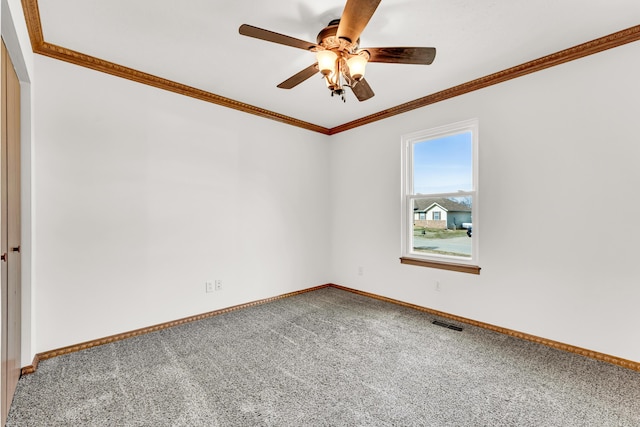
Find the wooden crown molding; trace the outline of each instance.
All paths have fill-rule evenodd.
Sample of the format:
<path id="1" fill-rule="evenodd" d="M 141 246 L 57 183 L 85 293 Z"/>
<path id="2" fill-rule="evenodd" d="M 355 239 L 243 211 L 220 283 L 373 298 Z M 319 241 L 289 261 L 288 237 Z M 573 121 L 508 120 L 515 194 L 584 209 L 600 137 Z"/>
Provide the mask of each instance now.
<path id="1" fill-rule="evenodd" d="M 331 135 L 371 123 L 455 97 L 542 70 L 626 44 L 640 40 L 640 25 L 639 25 L 551 54 L 477 79 L 391 108 L 344 124 L 330 129 Z"/>
<path id="2" fill-rule="evenodd" d="M 416 310 L 462 323 L 471 325 L 532 342 L 597 360 L 640 372 L 640 362 L 633 361 L 554 341 L 513 330 L 439 311 L 371 293 L 333 284 L 326 284 L 318 286 L 252 302 L 210 312 L 131 331 L 73 345 L 41 353 L 36 354 L 31 365 L 23 367 L 20 371 L 22 375 L 35 373 L 40 361 L 134 337 L 184 324 L 230 312 L 294 296 L 328 287 L 339 289 L 356 294 Z"/>
<path id="3" fill-rule="evenodd" d="M 173 81 L 110 62 L 46 42 L 40 45 L 39 49 L 36 53 L 70 63 L 154 87 L 222 106 L 312 131 L 328 135 L 329 129 L 268 110 L 218 95 Z"/>
<path id="4" fill-rule="evenodd" d="M 218 95 L 94 57 L 46 42 L 44 38 L 37 0 L 22 0 L 23 10 L 34 53 L 95 70 L 218 105 L 280 122 L 326 135 L 333 135 L 423 107 L 551 67 L 626 44 L 640 40 L 640 25 L 629 28 L 543 57 L 421 98 L 378 112 L 332 128 L 327 128 Z"/>
<path id="5" fill-rule="evenodd" d="M 107 61 L 44 41 L 42 28 L 37 0 L 22 0 L 23 9 L 32 46 L 34 53 L 98 71 L 122 78 L 207 102 L 305 129 L 327 135 L 330 129 L 300 120 L 255 106 L 218 95 L 173 81 Z"/>

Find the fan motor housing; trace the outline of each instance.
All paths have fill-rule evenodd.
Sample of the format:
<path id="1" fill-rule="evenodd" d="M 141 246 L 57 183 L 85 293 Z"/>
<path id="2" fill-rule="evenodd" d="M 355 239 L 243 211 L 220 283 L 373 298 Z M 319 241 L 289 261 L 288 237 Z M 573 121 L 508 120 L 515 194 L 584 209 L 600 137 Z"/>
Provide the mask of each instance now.
<path id="1" fill-rule="evenodd" d="M 327 49 L 332 50 L 336 49 L 341 50 L 345 50 L 351 53 L 357 49 L 360 41 L 360 38 L 354 43 L 346 39 L 340 39 L 336 36 L 340 20 L 341 19 L 334 19 L 323 29 L 318 33 L 317 40 L 317 44 Z"/>

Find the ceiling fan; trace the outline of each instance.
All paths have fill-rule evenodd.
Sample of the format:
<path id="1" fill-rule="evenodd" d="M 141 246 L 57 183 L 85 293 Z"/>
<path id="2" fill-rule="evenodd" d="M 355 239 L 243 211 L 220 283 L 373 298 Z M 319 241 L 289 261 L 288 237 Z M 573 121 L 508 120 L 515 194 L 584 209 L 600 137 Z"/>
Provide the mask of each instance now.
<path id="1" fill-rule="evenodd" d="M 319 32 L 316 44 L 246 24 L 239 26 L 239 34 L 316 53 L 317 62 L 297 73 L 281 83 L 276 87 L 284 89 L 291 89 L 319 72 L 321 73 L 332 96 L 337 95 L 345 102 L 345 86 L 350 87 L 359 101 L 364 101 L 374 96 L 374 92 L 364 78 L 366 63 L 371 62 L 430 65 L 435 57 L 436 49 L 432 47 L 395 47 L 359 48 L 360 35 L 371 18 L 381 0 L 347 0 L 341 18 L 333 20 Z"/>

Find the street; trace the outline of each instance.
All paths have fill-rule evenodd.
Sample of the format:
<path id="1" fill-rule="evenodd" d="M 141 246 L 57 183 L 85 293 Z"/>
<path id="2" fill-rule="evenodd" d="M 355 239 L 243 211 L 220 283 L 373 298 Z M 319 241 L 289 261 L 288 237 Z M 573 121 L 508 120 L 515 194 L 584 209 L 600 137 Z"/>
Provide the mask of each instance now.
<path id="1" fill-rule="evenodd" d="M 414 249 L 418 251 L 431 252 L 431 251 L 446 252 L 452 254 L 458 254 L 464 256 L 470 256 L 472 251 L 471 245 L 472 239 L 465 235 L 464 236 L 449 238 L 426 238 L 419 235 L 414 235 L 413 242 Z"/>

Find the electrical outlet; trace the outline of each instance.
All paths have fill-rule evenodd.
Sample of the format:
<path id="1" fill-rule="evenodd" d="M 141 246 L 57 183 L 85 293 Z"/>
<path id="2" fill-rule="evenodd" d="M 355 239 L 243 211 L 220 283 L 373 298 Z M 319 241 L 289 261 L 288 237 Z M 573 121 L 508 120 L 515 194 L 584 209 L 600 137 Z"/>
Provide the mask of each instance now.
<path id="1" fill-rule="evenodd" d="M 206 293 L 210 293 L 214 291 L 214 289 L 213 282 L 208 281 L 206 282 L 205 283 L 205 291 Z"/>
<path id="2" fill-rule="evenodd" d="M 215 280 L 215 291 L 220 291 L 222 288 L 222 280 L 218 279 L 219 280 Z"/>
<path id="3" fill-rule="evenodd" d="M 362 266 L 359 266 L 358 269 L 358 274 L 359 276 L 363 276 L 363 273 L 364 271 Z"/>
<path id="4" fill-rule="evenodd" d="M 439 281 L 436 281 L 435 284 L 435 290 L 439 292 L 441 291 L 441 286 Z"/>

